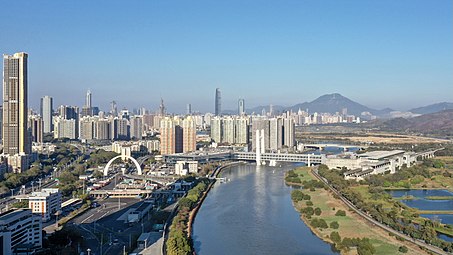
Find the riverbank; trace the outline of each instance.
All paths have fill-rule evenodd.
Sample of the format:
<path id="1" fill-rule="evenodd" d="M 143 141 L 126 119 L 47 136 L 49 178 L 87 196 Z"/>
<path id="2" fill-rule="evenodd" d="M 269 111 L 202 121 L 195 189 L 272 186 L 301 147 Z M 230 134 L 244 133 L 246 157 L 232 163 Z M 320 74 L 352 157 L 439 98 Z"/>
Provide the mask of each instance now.
<path id="1" fill-rule="evenodd" d="M 351 238 L 368 238 L 370 243 L 374 248 L 376 254 L 404 254 L 398 251 L 400 247 L 406 246 L 409 250 L 409 254 L 427 254 L 415 245 L 399 241 L 392 237 L 385 231 L 372 225 L 359 216 L 349 211 L 347 206 L 337 199 L 328 191 L 322 188 L 310 188 L 302 189 L 303 194 L 310 196 L 309 200 L 293 201 L 293 205 L 299 212 L 303 212 L 300 217 L 312 231 L 316 235 L 323 240 L 332 244 L 337 243 L 333 240 L 340 238 L 344 240 L 344 237 Z M 309 167 L 304 167 L 293 170 L 302 183 L 289 182 L 288 185 L 299 186 L 304 186 L 303 183 L 312 182 L 317 180 L 312 174 Z M 357 249 L 347 249 L 341 245 L 337 245 L 341 250 L 341 254 L 357 254 Z M 320 227 L 325 223 L 318 224 L 322 220 L 325 222 L 326 226 Z M 346 212 L 343 217 L 343 213 L 337 213 L 340 211 Z M 319 215 L 315 212 L 318 211 Z"/>

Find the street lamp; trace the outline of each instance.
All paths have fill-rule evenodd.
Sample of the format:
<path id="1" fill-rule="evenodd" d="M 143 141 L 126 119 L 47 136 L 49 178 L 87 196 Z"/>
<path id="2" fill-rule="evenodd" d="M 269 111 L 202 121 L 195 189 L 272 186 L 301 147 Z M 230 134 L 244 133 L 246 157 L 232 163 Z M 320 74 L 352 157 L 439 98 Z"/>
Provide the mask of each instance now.
<path id="1" fill-rule="evenodd" d="M 89 247 L 87 250 L 87 255 L 90 255 L 91 249 Z"/>

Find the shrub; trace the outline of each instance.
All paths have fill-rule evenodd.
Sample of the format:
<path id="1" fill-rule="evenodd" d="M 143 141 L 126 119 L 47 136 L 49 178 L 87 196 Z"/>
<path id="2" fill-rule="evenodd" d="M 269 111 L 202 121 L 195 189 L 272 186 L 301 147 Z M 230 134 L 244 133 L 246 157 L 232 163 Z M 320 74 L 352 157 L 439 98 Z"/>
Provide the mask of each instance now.
<path id="1" fill-rule="evenodd" d="M 407 253 L 408 252 L 408 248 L 405 246 L 400 246 L 398 250 L 399 250 L 399 252 L 403 253 Z"/>
<path id="2" fill-rule="evenodd" d="M 335 215 L 338 216 L 346 216 L 346 212 L 343 210 L 338 210 Z"/>

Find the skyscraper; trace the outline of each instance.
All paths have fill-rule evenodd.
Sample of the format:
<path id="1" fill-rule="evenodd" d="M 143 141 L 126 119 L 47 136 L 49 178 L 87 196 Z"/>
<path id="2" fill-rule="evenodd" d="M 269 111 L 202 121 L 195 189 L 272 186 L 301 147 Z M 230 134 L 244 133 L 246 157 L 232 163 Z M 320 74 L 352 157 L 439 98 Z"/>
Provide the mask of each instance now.
<path id="1" fill-rule="evenodd" d="M 160 116 L 164 116 L 165 114 L 165 108 L 163 99 L 161 97 L 161 102 L 159 108 L 159 114 Z"/>
<path id="2" fill-rule="evenodd" d="M 188 115 L 192 114 L 192 111 L 191 104 L 187 104 L 186 114 Z"/>
<path id="3" fill-rule="evenodd" d="M 53 98 L 49 96 L 45 96 L 41 98 L 40 113 L 42 118 L 43 124 L 43 132 L 45 133 L 49 133 L 53 131 L 52 110 L 53 112 Z"/>
<path id="4" fill-rule="evenodd" d="M 244 115 L 245 113 L 245 100 L 243 99 L 239 99 L 238 102 L 238 114 L 240 115 Z"/>
<path id="5" fill-rule="evenodd" d="M 215 116 L 220 116 L 221 114 L 221 92 L 219 88 L 216 88 L 215 99 Z"/>
<path id="6" fill-rule="evenodd" d="M 88 90 L 86 96 L 86 101 L 85 105 L 89 110 L 92 106 L 92 95 L 90 90 Z"/>
<path id="7" fill-rule="evenodd" d="M 27 64 L 28 54 L 23 52 L 12 55 L 4 55 L 3 58 L 4 62 L 3 77 L 3 153 L 8 155 L 23 154 L 29 154 L 31 151 L 31 145 L 29 139 L 27 127 L 28 117 L 28 98 L 27 91 L 28 83 L 27 79 L 28 75 Z"/>

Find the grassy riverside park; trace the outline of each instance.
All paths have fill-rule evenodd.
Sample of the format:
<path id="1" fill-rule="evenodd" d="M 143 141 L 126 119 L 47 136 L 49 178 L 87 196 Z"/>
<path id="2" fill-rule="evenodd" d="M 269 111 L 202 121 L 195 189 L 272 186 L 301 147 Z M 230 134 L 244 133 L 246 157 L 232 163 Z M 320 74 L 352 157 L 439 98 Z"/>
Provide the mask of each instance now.
<path id="1" fill-rule="evenodd" d="M 331 239 L 331 232 L 337 232 L 342 239 L 346 237 L 351 238 L 368 238 L 375 250 L 375 254 L 405 254 L 398 251 L 400 246 L 406 246 L 408 250 L 407 254 L 427 254 L 416 246 L 410 243 L 400 241 L 391 236 L 385 231 L 377 227 L 372 226 L 368 222 L 358 215 L 349 211 L 347 206 L 343 204 L 340 200 L 335 198 L 331 193 L 323 188 L 315 188 L 315 190 L 311 189 L 301 189 L 303 193 L 311 197 L 312 208 L 320 208 L 321 212 L 319 216 L 315 214 L 309 218 L 305 214 L 301 214 L 301 218 L 311 229 L 318 237 L 330 243 L 335 243 Z M 300 183 L 294 182 L 285 182 L 289 185 L 298 186 L 303 186 L 304 181 L 308 182 L 313 180 L 317 180 L 312 174 L 309 167 L 303 167 L 293 170 L 300 180 Z M 311 221 L 316 218 L 325 220 L 329 227 L 320 229 L 312 226 Z M 293 204 L 298 212 L 308 207 L 307 200 L 297 201 L 293 200 Z M 341 254 L 358 254 L 356 248 L 341 248 Z M 337 216 L 336 213 L 340 210 L 347 212 L 345 216 Z M 339 228 L 335 229 L 330 226 L 332 222 L 338 222 Z"/>

